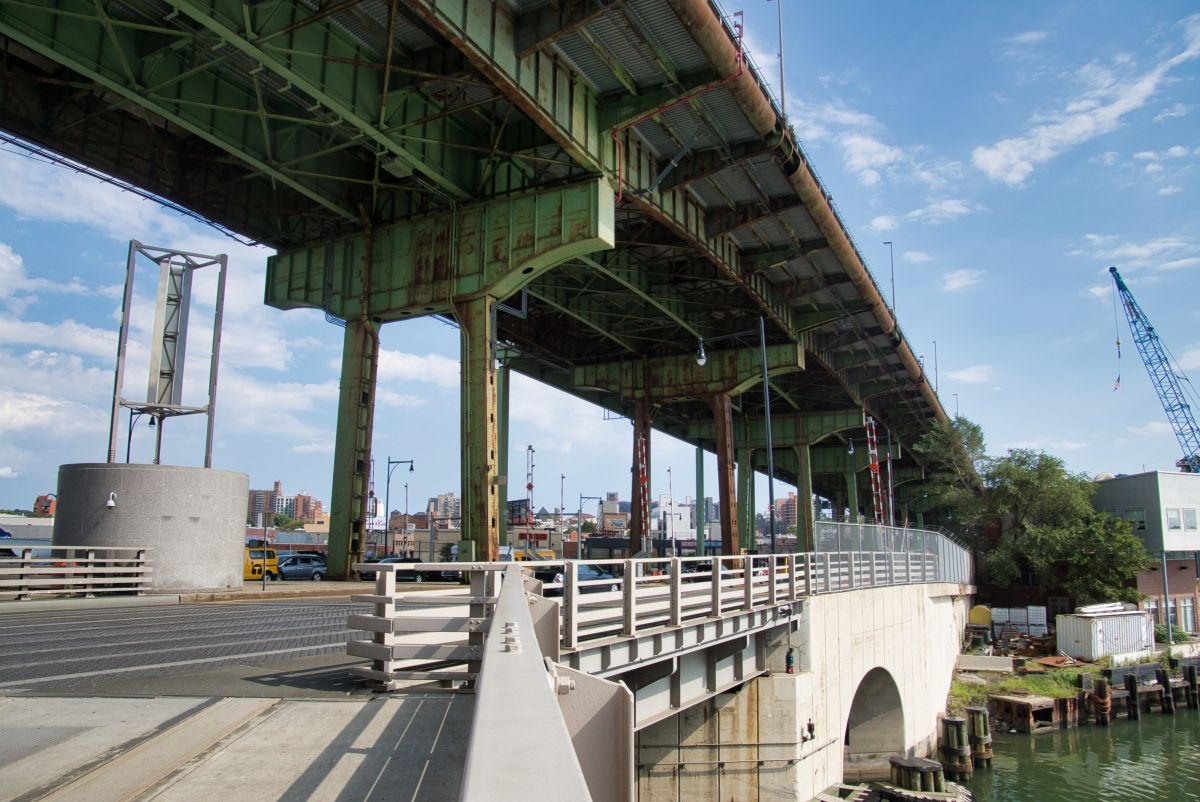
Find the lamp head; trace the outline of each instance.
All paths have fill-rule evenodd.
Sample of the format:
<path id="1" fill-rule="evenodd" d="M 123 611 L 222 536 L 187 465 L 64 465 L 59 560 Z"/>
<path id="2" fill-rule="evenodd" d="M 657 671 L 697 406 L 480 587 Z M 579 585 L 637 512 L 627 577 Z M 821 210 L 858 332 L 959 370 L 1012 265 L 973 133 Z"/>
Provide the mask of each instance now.
<path id="1" fill-rule="evenodd" d="M 848 438 L 848 443 L 847 452 L 850 456 L 854 454 L 854 446 L 852 438 Z"/>
<path id="2" fill-rule="evenodd" d="M 698 365 L 702 367 L 706 364 L 707 360 L 703 339 L 702 338 L 698 340 L 698 347 L 696 355 L 696 361 Z"/>
<path id="3" fill-rule="evenodd" d="M 110 492 L 108 498 L 105 503 L 105 507 L 110 509 L 116 506 L 116 492 Z"/>
<path id="4" fill-rule="evenodd" d="M 415 464 L 412 462 L 410 462 L 410 467 L 409 472 L 411 473 L 415 471 Z"/>

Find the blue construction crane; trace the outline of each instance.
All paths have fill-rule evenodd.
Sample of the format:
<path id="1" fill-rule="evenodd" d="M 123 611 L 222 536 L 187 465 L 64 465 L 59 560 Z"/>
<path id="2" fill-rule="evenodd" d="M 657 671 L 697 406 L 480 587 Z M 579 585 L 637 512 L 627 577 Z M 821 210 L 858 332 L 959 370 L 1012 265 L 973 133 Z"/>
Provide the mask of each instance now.
<path id="1" fill-rule="evenodd" d="M 1151 324 L 1114 266 L 1109 269 L 1122 302 L 1135 344 L 1183 452 L 1183 457 L 1175 464 L 1185 472 L 1200 473 L 1200 431 L 1188 400 L 1197 397 L 1189 382 L 1186 391 L 1183 385 L 1187 380 L 1176 367 Z"/>

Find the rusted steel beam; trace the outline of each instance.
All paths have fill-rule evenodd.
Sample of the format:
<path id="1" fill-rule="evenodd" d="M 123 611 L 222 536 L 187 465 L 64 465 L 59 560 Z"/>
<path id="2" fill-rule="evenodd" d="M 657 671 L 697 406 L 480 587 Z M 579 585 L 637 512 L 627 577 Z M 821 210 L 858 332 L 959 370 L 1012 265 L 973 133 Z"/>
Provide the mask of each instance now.
<path id="1" fill-rule="evenodd" d="M 705 398 L 712 412 L 715 425 L 717 466 L 718 497 L 718 512 L 721 528 L 722 554 L 727 555 L 737 554 L 738 533 L 734 468 L 735 464 L 731 397 L 727 394 L 714 394 Z"/>

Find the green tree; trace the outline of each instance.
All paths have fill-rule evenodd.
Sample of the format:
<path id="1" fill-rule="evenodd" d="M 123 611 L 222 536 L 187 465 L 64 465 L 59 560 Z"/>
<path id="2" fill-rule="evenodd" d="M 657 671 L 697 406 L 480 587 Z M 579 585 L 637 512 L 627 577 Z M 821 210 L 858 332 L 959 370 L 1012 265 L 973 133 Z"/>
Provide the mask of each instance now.
<path id="1" fill-rule="evenodd" d="M 916 506 L 929 516 L 927 522 L 941 525 L 973 544 L 978 543 L 975 533 L 977 525 L 983 514 L 981 476 L 988 463 L 983 432 L 979 425 L 963 417 L 959 416 L 945 422 L 936 422 L 912 449 L 922 461 L 928 472 L 925 484 L 925 496 Z"/>
<path id="2" fill-rule="evenodd" d="M 581 533 L 588 534 L 594 534 L 596 531 L 596 524 L 591 521 L 586 521 L 582 523 L 580 529 Z"/>
<path id="3" fill-rule="evenodd" d="M 984 474 L 984 511 L 1002 522 L 1001 542 L 988 550 L 984 558 L 990 580 L 999 585 L 1013 584 L 1023 572 L 1035 573 L 1042 588 L 1059 587 L 1083 604 L 1099 601 L 1137 601 L 1141 596 L 1131 585 L 1138 571 L 1146 566 L 1149 558 L 1141 541 L 1133 535 L 1128 523 L 1111 518 L 1095 510 L 1091 501 L 1095 485 L 1087 476 L 1070 473 L 1061 459 L 1045 453 L 1019 449 L 1010 451 L 1005 457 L 990 459 Z"/>
<path id="4" fill-rule="evenodd" d="M 286 530 L 291 530 L 298 527 L 299 522 L 292 518 L 282 513 L 276 513 L 273 517 L 273 521 L 272 525 L 277 529 Z"/>

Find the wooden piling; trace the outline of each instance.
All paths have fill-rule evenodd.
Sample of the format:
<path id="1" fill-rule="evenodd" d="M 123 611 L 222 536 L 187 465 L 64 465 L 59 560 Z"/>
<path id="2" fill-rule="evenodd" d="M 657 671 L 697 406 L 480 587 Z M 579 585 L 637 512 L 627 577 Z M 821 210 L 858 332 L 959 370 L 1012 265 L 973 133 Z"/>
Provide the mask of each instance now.
<path id="1" fill-rule="evenodd" d="M 1096 680 L 1093 701 L 1094 711 L 1096 715 L 1096 723 L 1101 726 L 1109 726 L 1112 704 L 1109 686 L 1107 679 L 1100 678 Z"/>
<path id="2" fill-rule="evenodd" d="M 968 778 L 973 772 L 970 749 L 968 744 L 966 719 L 961 717 L 944 717 L 943 722 L 943 736 L 942 753 L 945 759 L 943 761 L 946 775 L 953 779 Z"/>
<path id="3" fill-rule="evenodd" d="M 1175 715 L 1175 703 L 1170 674 L 1165 668 L 1160 668 L 1156 670 L 1156 678 L 1162 689 L 1160 704 L 1161 713 Z"/>
<path id="4" fill-rule="evenodd" d="M 1193 665 L 1185 665 L 1183 668 L 1183 675 L 1187 685 L 1186 690 L 1187 704 L 1190 709 L 1195 709 L 1200 708 L 1200 688 L 1198 688 L 1198 673 L 1197 666 Z"/>
<path id="5" fill-rule="evenodd" d="M 972 761 L 975 767 L 990 766 L 993 758 L 992 741 L 988 711 L 987 707 L 970 707 L 966 709 L 969 725 L 969 742 Z"/>
<path id="6" fill-rule="evenodd" d="M 1126 674 L 1124 678 L 1125 686 L 1128 693 L 1127 702 L 1127 715 L 1129 720 L 1138 720 L 1140 717 L 1140 707 L 1139 688 L 1137 678 L 1135 674 L 1131 672 Z"/>

